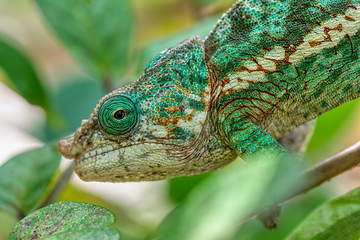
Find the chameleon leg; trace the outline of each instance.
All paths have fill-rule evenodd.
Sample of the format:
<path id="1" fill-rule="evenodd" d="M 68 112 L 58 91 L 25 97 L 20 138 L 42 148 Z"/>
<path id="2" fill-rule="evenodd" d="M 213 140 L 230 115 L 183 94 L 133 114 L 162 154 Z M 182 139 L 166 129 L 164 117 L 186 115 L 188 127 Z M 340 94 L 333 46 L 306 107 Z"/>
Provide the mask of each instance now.
<path id="1" fill-rule="evenodd" d="M 313 132 L 316 122 L 315 120 L 302 125 L 277 140 L 273 138 L 259 127 L 249 121 L 244 120 L 242 121 L 234 121 L 230 118 L 222 124 L 223 135 L 225 136 L 230 145 L 245 162 L 259 154 L 279 154 L 279 157 L 287 157 L 288 153 L 300 160 L 301 160 L 306 149 Z"/>
<path id="2" fill-rule="evenodd" d="M 316 122 L 316 120 L 313 120 L 302 125 L 278 139 L 278 142 L 293 156 L 297 159 L 302 160 L 304 154 L 307 148 L 307 146 L 310 140 L 314 130 Z M 277 225 L 281 209 L 281 206 L 276 206 L 269 209 L 261 214 L 257 218 L 269 229 L 273 229 L 277 227 Z"/>
<path id="3" fill-rule="evenodd" d="M 288 157 L 286 152 L 282 145 L 256 125 L 248 121 L 233 122 L 230 118 L 223 126 L 224 135 L 227 136 L 229 142 L 231 146 L 243 160 L 247 161 L 253 157 L 255 157 L 259 154 L 275 154 L 276 157 L 282 157 L 286 158 Z M 277 227 L 278 219 L 280 214 L 281 206 L 270 206 L 267 210 L 258 216 L 258 219 L 263 223 L 265 227 L 269 229 L 273 229 Z M 274 158 L 274 155 L 269 156 Z"/>
<path id="4" fill-rule="evenodd" d="M 230 145 L 243 160 L 247 161 L 254 157 L 265 154 L 266 155 L 270 154 L 274 157 L 286 158 L 288 157 L 286 152 L 282 145 L 259 127 L 249 121 L 244 120 L 242 121 L 231 121 L 234 120 L 230 118 L 223 122 L 222 127 L 223 133 Z"/>
<path id="5" fill-rule="evenodd" d="M 270 229 L 274 229 L 277 227 L 278 221 L 280 214 L 281 210 L 281 206 L 274 206 L 263 212 L 257 216 L 257 219 L 261 221 L 266 228 Z"/>
<path id="6" fill-rule="evenodd" d="M 254 156 L 261 154 L 274 153 L 279 155 L 279 157 L 288 157 L 285 148 L 298 159 L 301 159 L 311 136 L 315 125 L 315 121 L 310 122 L 295 129 L 281 138 L 277 141 L 256 125 L 247 121 L 243 121 L 235 122 L 230 119 L 223 126 L 224 135 L 228 137 L 228 140 L 232 147 L 242 159 L 247 160 Z M 258 219 L 263 223 L 266 228 L 271 229 L 276 228 L 281 209 L 281 206 L 273 206 L 258 216 Z"/>

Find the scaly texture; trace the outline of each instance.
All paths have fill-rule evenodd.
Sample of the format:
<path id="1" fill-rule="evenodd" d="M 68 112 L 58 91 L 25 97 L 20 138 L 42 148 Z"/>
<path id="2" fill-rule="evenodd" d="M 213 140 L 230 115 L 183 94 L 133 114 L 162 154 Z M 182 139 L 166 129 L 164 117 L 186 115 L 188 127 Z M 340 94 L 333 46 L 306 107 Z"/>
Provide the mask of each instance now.
<path id="1" fill-rule="evenodd" d="M 220 20 L 208 37 L 203 41 L 195 36 L 172 48 L 164 50 L 149 63 L 137 82 L 114 91 L 101 99 L 88 120 L 84 120 L 74 136 L 59 142 L 59 151 L 66 157 L 75 159 L 77 174 L 85 181 L 150 181 L 209 172 L 221 168 L 239 156 L 246 160 L 258 154 L 266 154 L 270 157 L 288 158 L 288 154 L 276 140 L 288 133 L 297 127 L 342 104 L 358 97 L 360 93 L 359 78 L 360 5 L 358 1 L 333 0 L 329 1 L 293 0 L 284 1 L 268 0 L 248 0 L 237 2 Z"/>

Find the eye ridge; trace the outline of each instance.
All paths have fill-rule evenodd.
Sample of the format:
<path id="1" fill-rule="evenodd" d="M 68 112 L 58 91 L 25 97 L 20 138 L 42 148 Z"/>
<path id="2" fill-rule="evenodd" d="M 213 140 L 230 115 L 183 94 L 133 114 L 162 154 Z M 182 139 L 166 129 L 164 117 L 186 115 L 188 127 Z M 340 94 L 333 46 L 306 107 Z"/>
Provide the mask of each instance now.
<path id="1" fill-rule="evenodd" d="M 116 120 L 121 120 L 125 118 L 128 114 L 128 112 L 122 109 L 116 109 L 118 110 L 114 111 L 113 116 Z"/>

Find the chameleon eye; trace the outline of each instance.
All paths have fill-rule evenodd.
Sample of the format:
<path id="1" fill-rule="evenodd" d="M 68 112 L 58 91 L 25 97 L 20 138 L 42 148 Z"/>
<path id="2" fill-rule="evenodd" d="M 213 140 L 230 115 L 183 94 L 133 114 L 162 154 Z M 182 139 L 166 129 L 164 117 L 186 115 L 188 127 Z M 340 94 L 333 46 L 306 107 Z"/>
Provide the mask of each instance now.
<path id="1" fill-rule="evenodd" d="M 99 116 L 99 120 L 102 127 L 106 132 L 115 135 L 121 135 L 127 133 L 133 129 L 136 125 L 138 120 L 138 112 L 134 102 L 129 98 L 123 95 L 119 95 L 113 97 L 109 99 L 100 107 Z"/>
<path id="2" fill-rule="evenodd" d="M 126 118 L 127 113 L 122 109 L 118 109 L 118 111 L 117 109 L 113 115 L 114 118 L 118 120 L 120 120 L 124 118 L 125 116 Z"/>

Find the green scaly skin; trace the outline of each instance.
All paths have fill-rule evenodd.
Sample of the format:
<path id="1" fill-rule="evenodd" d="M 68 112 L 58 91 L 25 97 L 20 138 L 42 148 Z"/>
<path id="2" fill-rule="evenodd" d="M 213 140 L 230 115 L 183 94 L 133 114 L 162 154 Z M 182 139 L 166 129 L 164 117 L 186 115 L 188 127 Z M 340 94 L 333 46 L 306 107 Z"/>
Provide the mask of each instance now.
<path id="1" fill-rule="evenodd" d="M 88 120 L 84 120 L 73 137 L 59 141 L 59 150 L 64 156 L 75 160 L 77 173 L 84 181 L 104 181 L 117 182 L 162 180 L 180 176 L 200 174 L 213 171 L 223 167 L 239 156 L 246 161 L 259 154 L 288 158 L 288 154 L 276 140 L 303 124 L 338 106 L 356 98 L 360 95 L 359 75 L 360 1 L 328 0 L 311 1 L 307 0 L 270 1 L 248 0 L 237 2 L 220 20 L 208 37 L 203 41 L 198 37 L 193 37 L 172 48 L 164 50 L 149 63 L 137 82 L 114 91 L 101 99 Z"/>

